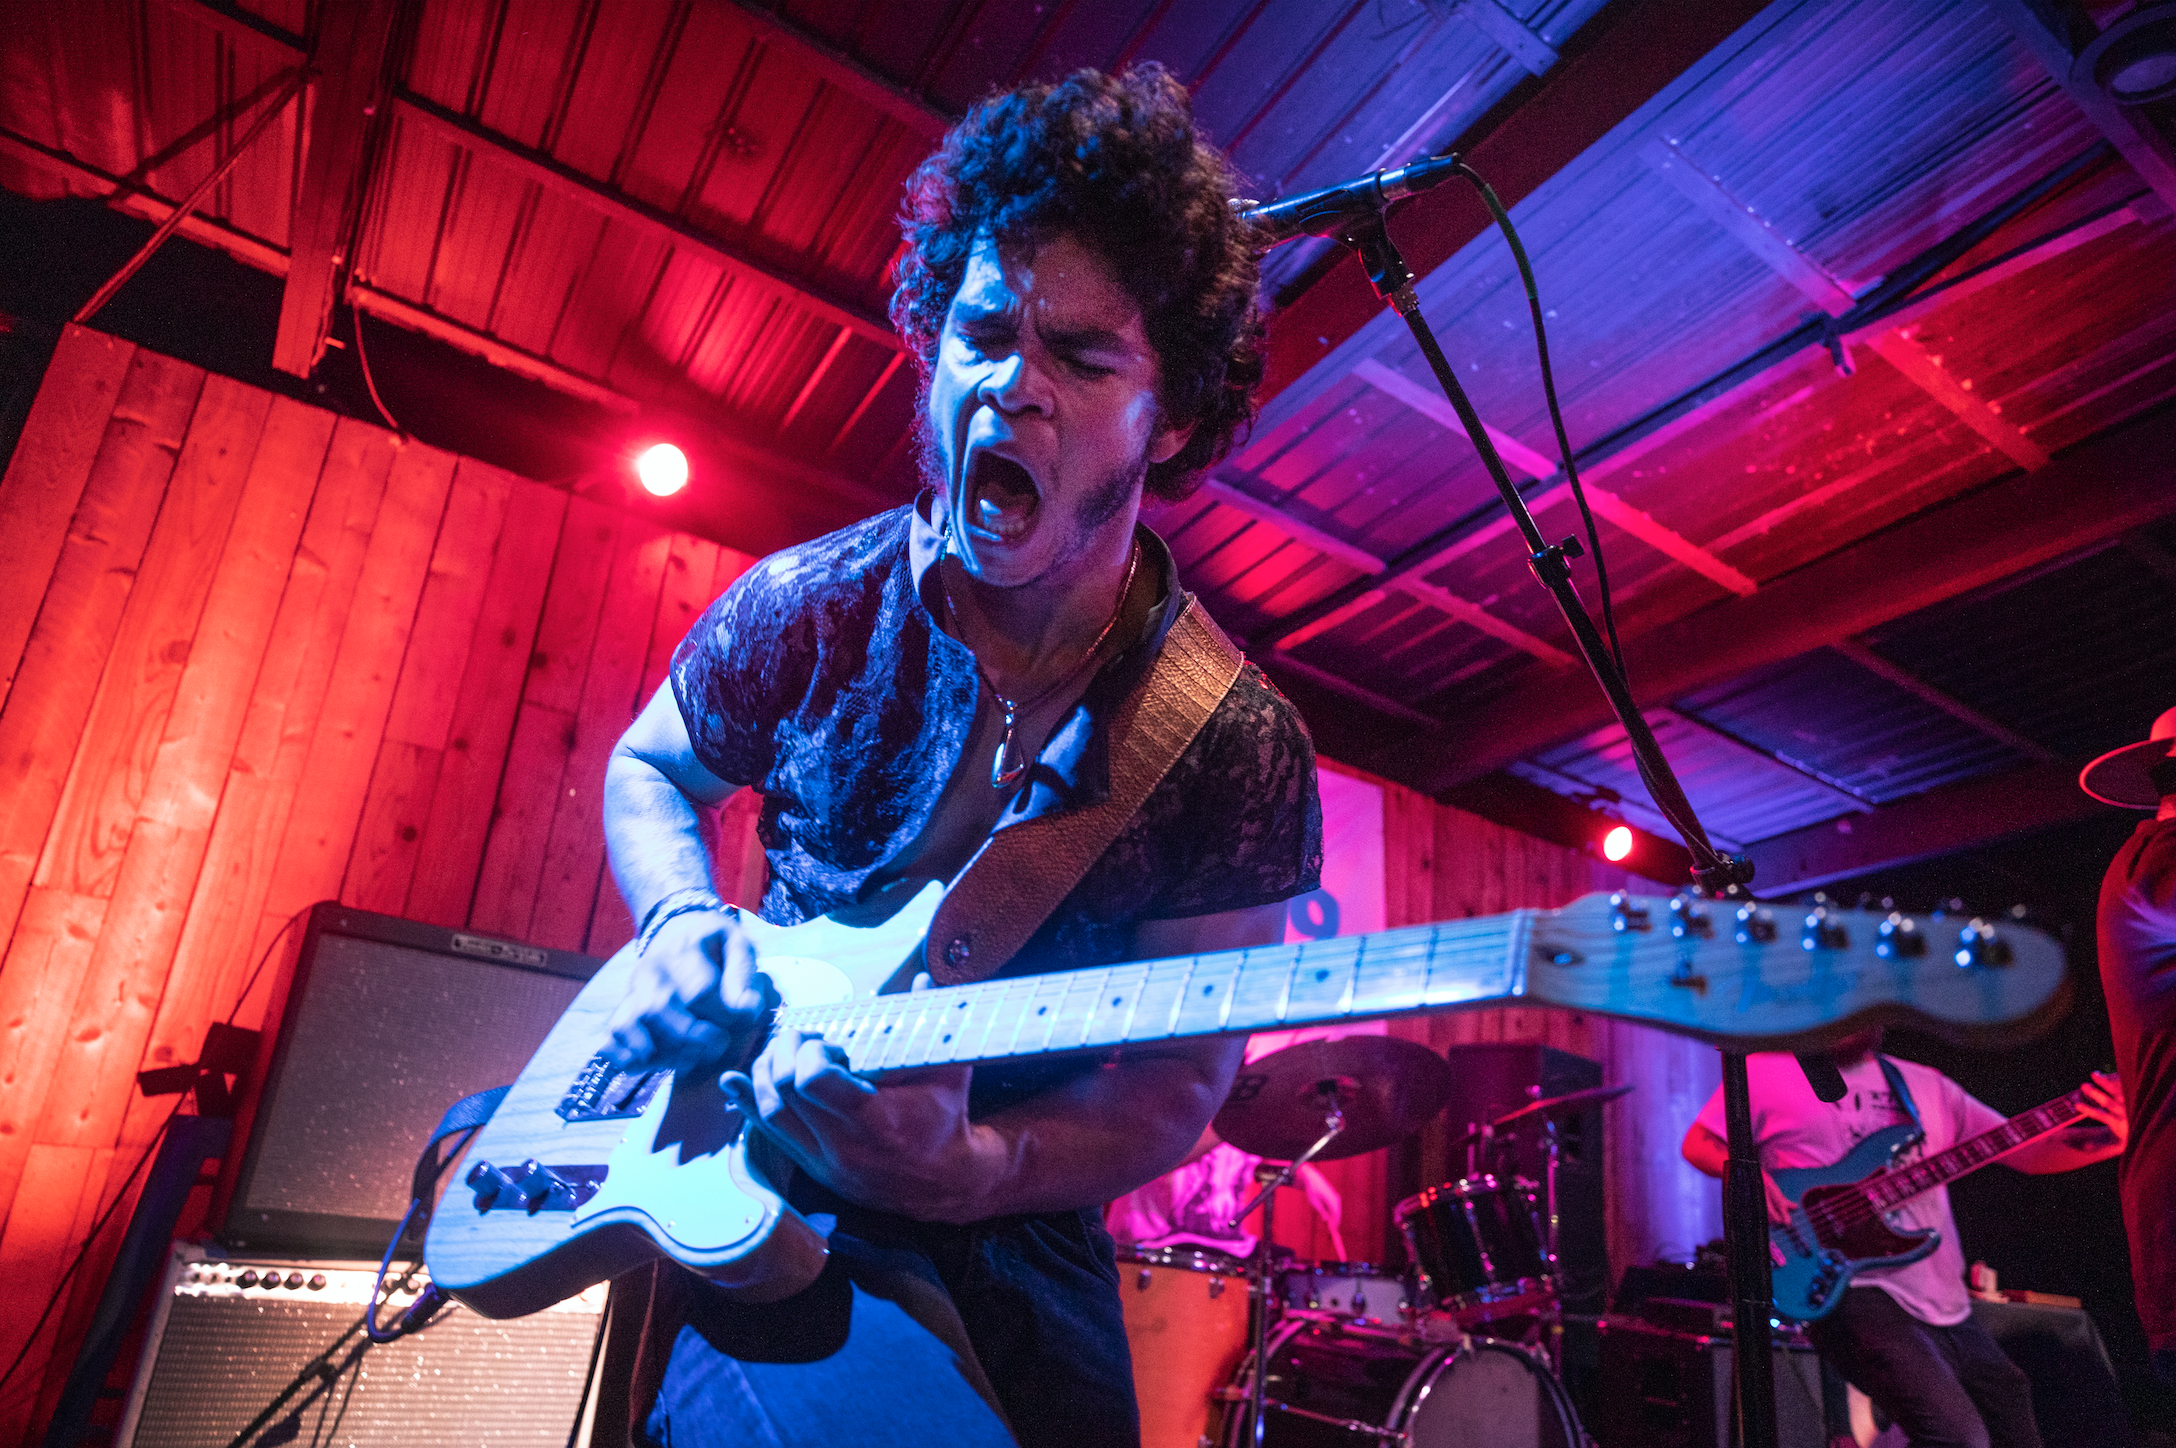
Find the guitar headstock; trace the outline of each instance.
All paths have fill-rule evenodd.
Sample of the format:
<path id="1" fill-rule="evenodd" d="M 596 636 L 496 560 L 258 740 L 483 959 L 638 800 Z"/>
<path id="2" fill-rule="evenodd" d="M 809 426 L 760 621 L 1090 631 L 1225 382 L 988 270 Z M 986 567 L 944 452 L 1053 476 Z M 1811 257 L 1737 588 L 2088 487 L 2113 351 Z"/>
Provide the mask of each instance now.
<path id="1" fill-rule="evenodd" d="M 1848 908 L 1820 896 L 1800 904 L 1619 894 L 1592 894 L 1535 919 L 1525 993 L 1535 1001 L 1640 1021 L 1744 1050 L 1807 1049 L 1879 1021 L 1909 1024 L 1967 1043 L 1992 1044 L 2020 1039 L 2049 1024 L 2067 1006 L 2067 970 L 2062 948 L 2046 934 L 2010 919 Z"/>

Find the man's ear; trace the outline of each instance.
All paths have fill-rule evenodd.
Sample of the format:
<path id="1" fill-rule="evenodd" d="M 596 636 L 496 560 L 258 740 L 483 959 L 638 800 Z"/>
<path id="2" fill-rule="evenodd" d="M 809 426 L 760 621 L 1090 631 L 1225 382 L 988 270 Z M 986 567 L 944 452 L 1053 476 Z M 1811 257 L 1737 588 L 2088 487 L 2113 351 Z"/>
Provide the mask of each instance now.
<path id="1" fill-rule="evenodd" d="M 1148 461 L 1153 464 L 1161 464 L 1168 461 L 1184 448 L 1194 430 L 1195 424 L 1190 422 L 1181 426 L 1160 428 L 1152 437 L 1148 451 Z"/>

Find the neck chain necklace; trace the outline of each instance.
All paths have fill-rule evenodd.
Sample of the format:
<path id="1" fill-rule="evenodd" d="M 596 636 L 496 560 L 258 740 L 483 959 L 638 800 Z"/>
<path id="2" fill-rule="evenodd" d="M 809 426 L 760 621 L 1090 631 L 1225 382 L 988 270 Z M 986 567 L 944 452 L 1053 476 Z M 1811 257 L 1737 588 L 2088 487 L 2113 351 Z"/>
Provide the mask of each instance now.
<path id="1" fill-rule="evenodd" d="M 1024 751 L 1016 764 L 1011 758 L 1016 729 L 1020 718 L 1050 698 L 1098 652 L 1119 620 L 1131 591 L 1140 550 L 1136 540 L 1129 555 L 1127 569 L 1110 617 L 1074 666 L 1032 698 L 1015 701 L 1001 692 L 976 656 L 976 670 L 1003 711 L 1004 732 L 992 763 L 991 787 L 1009 790 L 1025 776 L 1030 762 Z M 965 642 L 957 611 L 949 594 L 949 588 L 940 571 L 940 585 L 953 635 Z"/>

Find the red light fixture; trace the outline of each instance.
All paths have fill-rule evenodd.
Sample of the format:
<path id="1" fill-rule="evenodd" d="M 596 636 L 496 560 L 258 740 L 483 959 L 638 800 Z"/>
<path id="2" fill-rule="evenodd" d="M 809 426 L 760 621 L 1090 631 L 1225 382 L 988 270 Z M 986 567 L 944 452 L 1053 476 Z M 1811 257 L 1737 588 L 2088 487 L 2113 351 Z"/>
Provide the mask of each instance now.
<path id="1" fill-rule="evenodd" d="M 1626 859 L 1632 851 L 1633 837 L 1631 830 L 1623 825 L 1617 825 L 1607 831 L 1602 842 L 1602 852 L 1607 861 L 1618 862 Z"/>
<path id="2" fill-rule="evenodd" d="M 645 490 L 654 496 L 667 497 L 677 493 L 686 486 L 689 476 L 689 463 L 683 451 L 671 443 L 659 443 L 649 447 L 639 454 L 634 464 L 636 474 Z"/>

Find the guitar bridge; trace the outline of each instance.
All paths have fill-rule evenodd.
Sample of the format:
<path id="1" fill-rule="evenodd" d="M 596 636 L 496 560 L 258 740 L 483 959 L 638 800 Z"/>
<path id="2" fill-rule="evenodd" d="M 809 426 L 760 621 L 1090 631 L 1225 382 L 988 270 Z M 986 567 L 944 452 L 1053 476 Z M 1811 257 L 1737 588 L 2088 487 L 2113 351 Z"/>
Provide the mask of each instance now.
<path id="1" fill-rule="evenodd" d="M 569 1123 L 630 1119 L 639 1116 L 670 1074 L 655 1070 L 631 1075 L 622 1072 L 600 1053 L 588 1061 L 555 1109 L 556 1114 Z"/>

